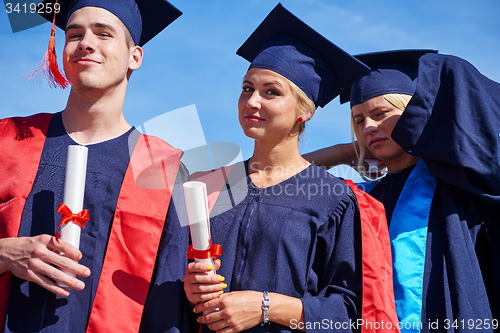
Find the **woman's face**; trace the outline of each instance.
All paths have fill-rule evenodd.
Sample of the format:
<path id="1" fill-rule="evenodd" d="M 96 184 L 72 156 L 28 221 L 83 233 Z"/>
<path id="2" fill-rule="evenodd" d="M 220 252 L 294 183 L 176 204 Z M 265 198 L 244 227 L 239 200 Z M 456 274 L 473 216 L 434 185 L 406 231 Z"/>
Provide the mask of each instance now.
<path id="1" fill-rule="evenodd" d="M 299 126 L 297 110 L 297 99 L 292 87 L 284 77 L 268 69 L 256 68 L 250 68 L 243 79 L 242 90 L 238 103 L 238 109 L 239 121 L 245 135 L 254 139 L 264 140 L 278 143 L 288 138 L 293 134 L 298 132 Z"/>
<path id="2" fill-rule="evenodd" d="M 377 96 L 352 107 L 352 114 L 357 131 L 361 140 L 375 157 L 385 162 L 390 172 L 406 167 L 406 164 L 401 165 L 402 161 L 406 161 L 411 155 L 407 154 L 397 143 L 392 140 L 391 134 L 403 111 L 397 108 L 390 103 L 382 96 Z"/>

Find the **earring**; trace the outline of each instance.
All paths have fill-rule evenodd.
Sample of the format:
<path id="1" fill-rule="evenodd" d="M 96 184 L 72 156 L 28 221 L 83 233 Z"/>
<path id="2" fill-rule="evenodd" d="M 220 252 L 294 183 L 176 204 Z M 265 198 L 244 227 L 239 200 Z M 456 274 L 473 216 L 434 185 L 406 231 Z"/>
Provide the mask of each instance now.
<path id="1" fill-rule="evenodd" d="M 303 122 L 304 121 L 303 117 L 299 117 L 298 120 L 299 122 Z"/>

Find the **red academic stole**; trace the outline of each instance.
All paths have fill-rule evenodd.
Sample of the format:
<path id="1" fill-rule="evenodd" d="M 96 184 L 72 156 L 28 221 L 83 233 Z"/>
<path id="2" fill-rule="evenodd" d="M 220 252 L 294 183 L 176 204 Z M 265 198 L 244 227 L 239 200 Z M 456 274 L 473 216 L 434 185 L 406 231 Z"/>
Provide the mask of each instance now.
<path id="1" fill-rule="evenodd" d="M 362 307 L 361 318 L 362 320 L 360 329 L 362 333 L 377 332 L 399 332 L 398 319 L 396 312 L 393 288 L 392 265 L 392 256 L 385 210 L 383 206 L 379 201 L 360 189 L 351 180 L 343 180 L 351 189 L 356 197 L 360 213 L 362 241 Z"/>
<path id="2" fill-rule="evenodd" d="M 134 149 L 120 192 L 101 274 L 88 325 L 87 332 L 138 332 L 143 310 L 154 268 L 158 249 L 172 192 L 180 162 L 181 152 L 158 138 L 141 135 Z M 0 192 L 0 227 L 4 227 L 6 221 L 14 221 L 15 226 L 9 225 L 9 233 L 2 232 L 1 237 L 13 237 L 17 236 L 24 203 L 31 189 L 38 167 L 47 129 L 52 115 L 36 115 L 32 123 L 27 123 L 26 117 L 22 120 L 32 134 L 27 142 L 12 140 L 9 152 L 16 151 L 16 158 L 9 158 L 18 165 L 5 167 L 3 161 L 0 165 L 0 172 L 11 170 L 5 173 L 19 183 L 30 181 L 27 185 L 21 183 L 22 189 L 15 189 L 16 193 L 24 200 L 11 210 L 15 213 L 6 214 L 3 211 L 4 201 L 12 196 L 13 189 L 5 194 Z M 1 296 L 6 298 L 0 304 L 6 307 L 9 283 L 2 285 Z M 17 170 L 28 165 L 31 171 L 21 174 Z M 1 314 L 2 325 L 5 317 L 5 308 Z M 3 135 L 3 125 L 0 129 L 0 135 Z M 9 137 L 14 137 L 12 130 Z M 25 153 L 18 152 L 25 148 Z M 38 156 L 32 158 L 31 153 Z M 41 126 L 46 130 L 40 131 Z"/>
<path id="3" fill-rule="evenodd" d="M 398 320 L 395 307 L 393 287 L 392 268 L 392 258 L 388 228 L 384 207 L 379 201 L 360 189 L 351 180 L 344 180 L 356 196 L 360 213 L 362 241 L 362 306 L 360 328 L 362 333 L 389 332 L 399 332 Z M 233 166 L 229 166 L 209 172 L 199 172 L 192 175 L 191 180 L 206 182 L 208 195 L 209 211 L 213 207 L 219 194 L 228 184 L 228 176 Z"/>
<path id="4" fill-rule="evenodd" d="M 9 118 L 0 120 L 0 139 L 2 150 L 0 154 L 0 174 L 2 178 L 0 189 L 0 238 L 17 237 L 25 203 L 34 183 L 49 124 L 53 114 L 38 114 L 24 118 Z M 10 285 L 12 275 L 9 271 L 0 276 L 0 330 L 3 330 Z"/>
<path id="5" fill-rule="evenodd" d="M 181 152 L 160 139 L 142 135 L 135 146 L 123 183 L 116 209 L 103 266 L 87 329 L 90 333 L 107 332 L 138 332 L 146 299 L 153 273 L 160 241 L 171 196 L 180 163 Z"/>

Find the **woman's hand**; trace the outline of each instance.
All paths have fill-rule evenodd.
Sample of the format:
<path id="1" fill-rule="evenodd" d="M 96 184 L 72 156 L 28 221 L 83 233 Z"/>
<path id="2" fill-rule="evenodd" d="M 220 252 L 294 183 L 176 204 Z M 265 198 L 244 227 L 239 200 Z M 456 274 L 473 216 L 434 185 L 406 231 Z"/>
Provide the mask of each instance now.
<path id="1" fill-rule="evenodd" d="M 227 287 L 227 285 L 223 283 L 224 277 L 218 274 L 214 274 L 214 270 L 220 268 L 220 261 L 214 261 L 214 266 L 208 266 L 205 264 L 198 262 L 192 262 L 188 264 L 184 278 L 184 289 L 189 302 L 196 306 L 199 303 L 214 299 L 218 297 L 223 293 L 223 289 Z"/>
<path id="2" fill-rule="evenodd" d="M 195 307 L 196 312 L 205 312 L 198 319 L 199 323 L 207 324 L 210 329 L 222 333 L 240 332 L 254 327 L 262 322 L 262 312 L 261 308 L 262 300 L 262 292 L 250 291 L 237 291 L 224 294 L 218 298 L 199 304 Z"/>
<path id="3" fill-rule="evenodd" d="M 263 292 L 251 291 L 236 291 L 223 294 L 218 298 L 205 302 L 197 304 L 193 310 L 204 313 L 198 317 L 198 321 L 203 324 L 207 324 L 210 329 L 220 333 L 232 333 L 247 330 L 260 324 L 263 320 L 262 306 Z M 304 319 L 302 302 L 301 299 L 275 293 L 269 293 L 270 304 L 268 312 L 268 317 L 269 321 L 288 327 L 293 323 L 303 323 Z"/>

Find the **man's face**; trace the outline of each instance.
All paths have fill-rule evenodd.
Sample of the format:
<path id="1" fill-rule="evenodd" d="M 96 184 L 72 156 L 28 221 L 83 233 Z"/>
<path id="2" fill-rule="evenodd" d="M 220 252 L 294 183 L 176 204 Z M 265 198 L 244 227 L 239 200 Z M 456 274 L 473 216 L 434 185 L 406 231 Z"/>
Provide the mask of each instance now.
<path id="1" fill-rule="evenodd" d="M 63 59 L 65 72 L 74 89 L 108 89 L 118 86 L 127 84 L 127 71 L 138 68 L 133 55 L 135 47 L 128 47 L 126 40 L 127 28 L 115 15 L 104 9 L 95 7 L 84 7 L 74 12 L 68 20 L 66 30 L 66 36 Z"/>

